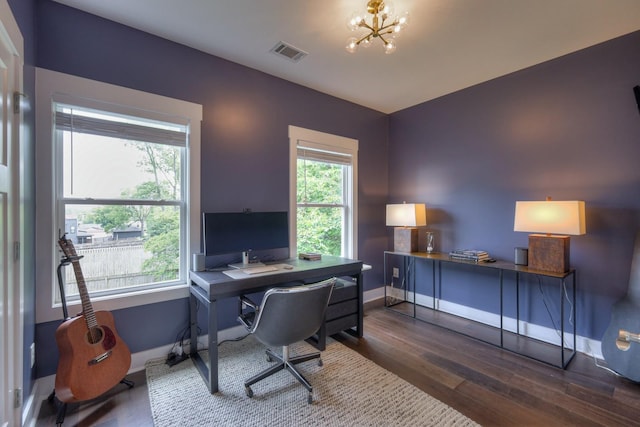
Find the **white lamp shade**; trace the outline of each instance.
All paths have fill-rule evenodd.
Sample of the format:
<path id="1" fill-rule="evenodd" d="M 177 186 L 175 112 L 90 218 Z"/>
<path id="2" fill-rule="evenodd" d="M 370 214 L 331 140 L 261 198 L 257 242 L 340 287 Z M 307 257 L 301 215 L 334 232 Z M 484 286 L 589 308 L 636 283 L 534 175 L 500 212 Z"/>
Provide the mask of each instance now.
<path id="1" fill-rule="evenodd" d="M 517 201 L 515 209 L 514 231 L 552 234 L 575 235 L 581 235 L 586 234 L 585 211 L 585 205 L 584 201 Z"/>
<path id="2" fill-rule="evenodd" d="M 386 205 L 386 226 L 397 226 L 410 227 L 423 226 L 427 225 L 426 218 L 426 209 L 425 204 L 404 203 L 402 204 L 392 204 Z"/>

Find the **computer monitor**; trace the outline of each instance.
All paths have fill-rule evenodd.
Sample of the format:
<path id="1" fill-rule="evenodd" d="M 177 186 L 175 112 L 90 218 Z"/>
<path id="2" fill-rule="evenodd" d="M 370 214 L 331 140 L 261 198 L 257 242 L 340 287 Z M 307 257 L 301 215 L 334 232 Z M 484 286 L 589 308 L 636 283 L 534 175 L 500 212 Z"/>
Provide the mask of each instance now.
<path id="1" fill-rule="evenodd" d="M 285 248 L 289 248 L 289 233 L 288 212 L 251 212 L 233 213 L 225 212 L 203 213 L 203 231 L 205 256 L 239 253 L 247 251 L 260 251 Z"/>

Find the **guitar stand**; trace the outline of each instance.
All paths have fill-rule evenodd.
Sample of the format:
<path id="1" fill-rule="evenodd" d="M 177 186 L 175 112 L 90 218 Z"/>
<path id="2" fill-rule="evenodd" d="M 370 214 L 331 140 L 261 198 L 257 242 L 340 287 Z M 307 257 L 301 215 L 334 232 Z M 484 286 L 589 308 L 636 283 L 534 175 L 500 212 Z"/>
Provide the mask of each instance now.
<path id="1" fill-rule="evenodd" d="M 57 406 L 56 426 L 61 427 L 64 421 L 66 414 L 67 406 L 68 404 L 59 400 L 55 394 L 55 388 L 48 397 L 48 403 L 53 403 Z M 124 384 L 130 389 L 134 387 L 135 383 L 132 381 L 125 378 L 120 381 L 120 384 Z"/>
<path id="2" fill-rule="evenodd" d="M 61 302 L 63 313 L 64 321 L 69 319 L 63 280 L 62 279 L 62 268 L 83 257 L 81 256 L 71 257 L 63 256 L 57 268 L 57 277 L 61 298 Z M 57 408 L 56 426 L 61 427 L 65 419 L 67 407 L 67 403 L 61 401 L 55 396 L 55 388 L 48 397 L 48 403 L 55 403 Z M 133 388 L 135 384 L 133 381 L 123 378 L 119 383 L 126 385 L 129 389 Z"/>

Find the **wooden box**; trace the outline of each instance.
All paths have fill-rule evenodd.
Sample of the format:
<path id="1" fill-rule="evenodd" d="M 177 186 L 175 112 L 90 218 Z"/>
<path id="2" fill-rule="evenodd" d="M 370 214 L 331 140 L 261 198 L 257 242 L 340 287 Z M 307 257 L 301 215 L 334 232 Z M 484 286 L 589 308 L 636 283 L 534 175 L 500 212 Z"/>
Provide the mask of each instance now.
<path id="1" fill-rule="evenodd" d="M 570 270 L 570 236 L 531 234 L 529 237 L 528 260 L 528 268 L 557 273 L 564 273 Z"/>

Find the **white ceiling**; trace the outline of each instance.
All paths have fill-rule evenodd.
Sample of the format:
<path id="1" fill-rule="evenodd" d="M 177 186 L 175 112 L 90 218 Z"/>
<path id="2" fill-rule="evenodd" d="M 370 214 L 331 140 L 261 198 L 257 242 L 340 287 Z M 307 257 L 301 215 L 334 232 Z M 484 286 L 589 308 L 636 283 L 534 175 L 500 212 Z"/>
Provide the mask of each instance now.
<path id="1" fill-rule="evenodd" d="M 640 29 L 640 0 L 394 0 L 395 10 L 410 12 L 410 25 L 398 41 L 397 51 L 391 55 L 384 55 L 380 41 L 351 55 L 345 51 L 346 40 L 353 35 L 346 27 L 346 20 L 353 12 L 366 9 L 366 0 L 55 0 L 68 5 L 308 87 L 386 113 L 390 113 Z M 270 49 L 281 40 L 309 53 L 297 64 L 270 53 Z"/>

